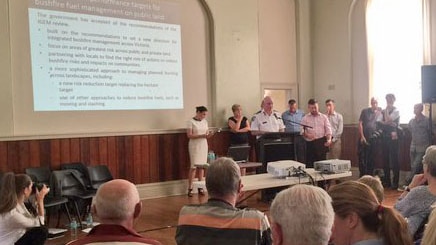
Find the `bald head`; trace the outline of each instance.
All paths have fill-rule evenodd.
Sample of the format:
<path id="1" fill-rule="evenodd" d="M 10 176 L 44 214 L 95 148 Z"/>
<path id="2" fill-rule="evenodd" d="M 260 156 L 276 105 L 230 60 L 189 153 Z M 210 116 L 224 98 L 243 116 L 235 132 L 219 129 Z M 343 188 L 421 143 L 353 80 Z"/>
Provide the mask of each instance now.
<path id="1" fill-rule="evenodd" d="M 120 179 L 116 179 L 105 183 L 99 187 L 93 202 L 93 211 L 102 222 L 103 223 L 121 223 L 125 221 L 131 221 L 139 215 L 141 208 L 141 204 L 138 191 L 135 185 L 127 180 Z"/>

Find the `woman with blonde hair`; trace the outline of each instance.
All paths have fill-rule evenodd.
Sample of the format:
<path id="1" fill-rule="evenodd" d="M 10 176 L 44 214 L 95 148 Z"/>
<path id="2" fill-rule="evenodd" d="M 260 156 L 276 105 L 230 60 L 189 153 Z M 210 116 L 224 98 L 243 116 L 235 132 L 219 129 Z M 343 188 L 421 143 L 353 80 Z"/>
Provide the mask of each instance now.
<path id="1" fill-rule="evenodd" d="M 18 174 L 16 175 L 11 172 L 5 174 L 2 179 L 0 195 L 0 240 L 2 244 L 34 244 L 32 245 L 44 244 L 47 237 L 47 230 L 44 226 L 44 197 L 50 191 L 44 184 L 41 190 L 35 189 L 35 193 L 37 208 L 37 216 L 32 215 L 25 206 L 24 203 L 32 193 L 33 184 L 30 177 L 24 174 Z"/>
<path id="2" fill-rule="evenodd" d="M 408 230 L 406 221 L 397 211 L 392 208 L 384 206 L 380 203 L 372 189 L 368 186 L 362 183 L 355 181 L 347 181 L 332 187 L 329 192 L 332 199 L 332 204 L 335 214 L 335 218 L 333 227 L 331 240 L 334 245 L 351 245 L 355 244 L 376 245 L 411 245 L 413 242 Z"/>
<path id="3" fill-rule="evenodd" d="M 232 107 L 233 116 L 228 118 L 228 125 L 230 129 L 230 144 L 233 145 L 247 145 L 249 144 L 249 140 L 250 124 L 247 118 L 248 117 L 243 116 L 242 111 L 242 107 L 238 104 L 234 104 Z"/>
<path id="4" fill-rule="evenodd" d="M 421 241 L 421 245 L 434 245 L 436 241 L 436 209 L 434 209 L 431 214 L 428 222 L 425 229 L 423 237 Z"/>

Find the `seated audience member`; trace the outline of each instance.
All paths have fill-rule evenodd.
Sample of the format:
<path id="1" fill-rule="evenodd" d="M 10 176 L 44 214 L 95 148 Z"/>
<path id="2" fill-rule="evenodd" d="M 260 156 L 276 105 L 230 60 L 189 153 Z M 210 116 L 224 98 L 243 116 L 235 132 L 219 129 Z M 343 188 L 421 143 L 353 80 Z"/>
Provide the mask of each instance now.
<path id="1" fill-rule="evenodd" d="M 271 235 L 270 226 L 266 215 L 259 211 L 252 209 L 239 209 L 235 207 L 238 197 L 241 192 L 242 188 L 241 178 L 239 166 L 230 158 L 222 157 L 213 162 L 208 168 L 206 176 L 206 187 L 209 194 L 209 198 L 208 202 L 204 204 L 186 205 L 180 210 L 178 225 L 175 238 L 178 245 L 206 244 L 211 245 L 226 244 L 251 245 L 271 244 Z"/>
<path id="2" fill-rule="evenodd" d="M 431 206 L 436 200 L 436 146 L 434 145 L 428 147 L 423 158 L 423 167 L 424 173 L 415 175 L 413 178 L 411 183 L 407 186 L 395 205 L 394 206 L 408 221 L 408 225 L 410 234 L 414 235 L 418 229 L 427 218 L 431 211 Z M 423 184 L 428 183 L 428 186 Z"/>
<path id="3" fill-rule="evenodd" d="M 412 244 L 412 238 L 408 232 L 407 222 L 395 209 L 381 205 L 377 199 L 375 194 L 370 187 L 362 183 L 355 181 L 347 181 L 334 186 L 329 190 L 335 215 L 335 219 L 332 232 L 331 242 L 335 245 L 355 245 L 359 244 L 372 245 L 408 245 Z"/>
<path id="4" fill-rule="evenodd" d="M 424 235 L 421 241 L 421 245 L 434 245 L 436 241 L 436 210 L 433 210 L 430 216 L 426 227 L 424 233 Z"/>
<path id="5" fill-rule="evenodd" d="M 48 234 L 47 229 L 44 225 L 44 197 L 50 191 L 44 184 L 41 190 L 35 187 L 36 194 L 37 216 L 32 215 L 25 206 L 24 203 L 32 193 L 33 184 L 31 179 L 28 175 L 22 174 L 15 174 L 11 172 L 5 174 L 2 179 L 0 195 L 0 244 L 28 244 L 41 245 L 45 243 Z"/>
<path id="6" fill-rule="evenodd" d="M 71 242 L 67 245 L 98 244 L 127 244 L 143 244 L 160 245 L 161 243 L 155 240 L 145 238 L 135 232 L 133 228 L 135 219 L 139 217 L 141 213 L 142 206 L 136 186 L 127 180 L 116 179 L 105 183 L 99 187 L 93 201 L 92 207 L 92 212 L 102 224 L 93 227 L 87 236 Z"/>
<path id="7" fill-rule="evenodd" d="M 380 178 L 369 175 L 365 175 L 360 178 L 357 181 L 365 184 L 369 186 L 374 192 L 380 204 L 382 202 L 384 198 L 384 189 L 381 181 Z"/>
<path id="8" fill-rule="evenodd" d="M 330 196 L 322 189 L 318 187 L 307 185 L 297 185 L 279 192 L 273 201 L 270 209 L 271 219 L 272 235 L 273 243 L 277 245 L 324 245 L 328 244 L 331 234 L 334 217 Z"/>

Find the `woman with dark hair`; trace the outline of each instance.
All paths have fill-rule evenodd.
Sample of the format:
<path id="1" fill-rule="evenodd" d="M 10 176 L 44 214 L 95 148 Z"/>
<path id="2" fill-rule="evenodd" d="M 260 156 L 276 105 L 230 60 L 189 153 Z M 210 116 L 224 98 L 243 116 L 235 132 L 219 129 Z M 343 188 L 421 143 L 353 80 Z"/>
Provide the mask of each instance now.
<path id="1" fill-rule="evenodd" d="M 189 172 L 188 181 L 188 196 L 191 197 L 193 189 L 192 186 L 195 175 L 197 172 L 198 179 L 202 182 L 204 174 L 204 169 L 197 167 L 207 164 L 208 146 L 207 139 L 213 136 L 214 132 L 209 129 L 207 120 L 205 119 L 207 115 L 207 108 L 203 106 L 197 106 L 196 109 L 196 114 L 193 118 L 188 121 L 187 130 L 187 136 L 189 140 L 188 151 L 189 149 L 190 163 L 191 163 Z M 199 194 L 204 195 L 203 189 L 199 189 Z"/>
<path id="2" fill-rule="evenodd" d="M 332 203 L 335 214 L 335 218 L 333 227 L 331 240 L 334 245 L 355 245 L 359 244 L 372 245 L 409 245 L 413 244 L 411 235 L 409 234 L 406 221 L 395 209 L 381 205 L 372 189 L 368 186 L 362 183 L 355 181 L 347 181 L 332 187 L 329 192 L 332 199 Z"/>
<path id="3" fill-rule="evenodd" d="M 44 185 L 41 190 L 36 189 L 35 198 L 36 196 L 37 216 L 32 215 L 25 206 L 24 203 L 32 193 L 32 189 L 33 183 L 29 176 L 24 174 L 20 174 L 6 173 L 2 179 L 0 195 L 0 240 L 2 244 L 35 244 L 33 245 L 43 244 L 47 238 L 47 228 L 42 226 L 44 223 L 44 197 L 50 190 Z"/>

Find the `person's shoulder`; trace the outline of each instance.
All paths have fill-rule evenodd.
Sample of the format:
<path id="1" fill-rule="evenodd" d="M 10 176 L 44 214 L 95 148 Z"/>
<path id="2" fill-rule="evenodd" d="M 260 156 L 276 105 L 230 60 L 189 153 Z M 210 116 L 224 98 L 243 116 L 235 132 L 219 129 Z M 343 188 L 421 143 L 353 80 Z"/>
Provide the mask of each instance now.
<path id="1" fill-rule="evenodd" d="M 372 111 L 372 108 L 371 107 L 367 107 L 367 108 L 362 109 L 361 113 L 368 113 Z M 381 108 L 377 108 L 380 109 L 381 111 Z"/>
<path id="2" fill-rule="evenodd" d="M 239 209 L 238 213 L 239 212 L 243 214 L 245 218 L 254 218 L 263 219 L 265 217 L 265 213 L 262 212 L 256 209 L 252 208 L 245 208 L 243 209 Z"/>
<path id="3" fill-rule="evenodd" d="M 254 117 L 258 117 L 262 115 L 263 115 L 263 111 L 259 110 L 261 111 L 257 111 L 253 116 Z"/>
<path id="4" fill-rule="evenodd" d="M 428 196 L 429 192 L 431 195 L 431 193 L 427 185 L 421 185 L 411 189 L 409 194 L 413 195 L 417 195 L 424 194 L 426 196 Z"/>
<path id="5" fill-rule="evenodd" d="M 275 110 L 273 110 L 273 114 L 278 115 L 276 116 L 281 116 L 281 113 L 279 111 Z"/>
<path id="6" fill-rule="evenodd" d="M 262 110 L 258 111 L 253 115 L 252 120 L 253 121 L 254 121 L 261 116 L 262 116 L 262 111 L 260 111 Z"/>
<path id="7" fill-rule="evenodd" d="M 322 117 L 323 119 L 327 119 L 328 121 L 328 115 L 320 112 L 319 114 L 318 112 L 318 116 Z"/>
<path id="8" fill-rule="evenodd" d="M 180 210 L 180 215 L 187 214 L 191 214 L 200 212 L 200 210 L 204 209 L 205 204 L 185 204 Z"/>

